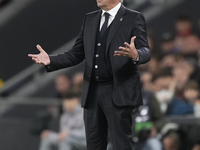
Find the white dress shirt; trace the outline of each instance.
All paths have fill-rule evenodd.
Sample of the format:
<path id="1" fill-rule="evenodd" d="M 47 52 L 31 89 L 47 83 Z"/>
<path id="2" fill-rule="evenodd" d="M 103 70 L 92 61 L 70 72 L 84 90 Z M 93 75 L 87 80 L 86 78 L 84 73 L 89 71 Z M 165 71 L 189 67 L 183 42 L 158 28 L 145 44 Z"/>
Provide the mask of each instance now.
<path id="1" fill-rule="evenodd" d="M 100 25 L 100 29 L 99 29 L 100 31 L 102 27 L 104 22 L 105 22 L 105 18 L 104 14 L 105 12 L 109 13 L 110 17 L 109 15 L 108 26 L 111 24 L 115 17 L 117 13 L 121 6 L 121 1 L 119 4 L 110 10 L 108 11 L 102 10 L 101 18 Z"/>

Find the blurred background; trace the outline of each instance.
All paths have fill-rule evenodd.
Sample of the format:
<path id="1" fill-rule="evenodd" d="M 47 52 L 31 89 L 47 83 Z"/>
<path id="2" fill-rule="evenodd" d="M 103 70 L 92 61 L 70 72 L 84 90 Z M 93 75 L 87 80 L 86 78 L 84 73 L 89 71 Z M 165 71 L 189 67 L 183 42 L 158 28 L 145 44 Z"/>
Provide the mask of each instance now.
<path id="1" fill-rule="evenodd" d="M 52 54 L 67 51 L 72 47 L 81 26 L 84 14 L 98 9 L 95 0 L 76 0 L 70 1 L 64 0 L 60 1 L 52 0 L 0 0 L 0 109 L 0 150 L 37 150 L 40 144 L 41 136 L 44 130 L 49 130 L 59 132 L 60 117 L 63 113 L 61 100 L 67 91 L 72 89 L 80 94 L 82 83 L 84 65 L 80 64 L 74 67 L 51 73 L 46 73 L 43 66 L 34 64 L 27 56 L 30 53 L 37 53 L 36 44 L 40 44 L 48 54 Z M 148 39 L 152 54 L 152 58 L 150 62 L 144 65 L 139 66 L 139 70 L 141 75 L 141 83 L 143 87 L 143 93 L 144 105 L 134 110 L 133 115 L 134 126 L 133 127 L 133 133 L 134 149 L 139 150 L 200 150 L 200 41 L 200 18 L 199 14 L 200 0 L 124 0 L 124 5 L 132 9 L 142 12 L 146 19 L 148 34 Z M 111 145 L 108 149 L 113 149 Z"/>

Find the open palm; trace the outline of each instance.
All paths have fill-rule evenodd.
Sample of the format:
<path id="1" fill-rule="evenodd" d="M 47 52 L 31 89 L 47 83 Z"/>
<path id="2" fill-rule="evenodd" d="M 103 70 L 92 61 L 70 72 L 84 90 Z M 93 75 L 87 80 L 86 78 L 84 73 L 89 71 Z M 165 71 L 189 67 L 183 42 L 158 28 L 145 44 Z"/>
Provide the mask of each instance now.
<path id="1" fill-rule="evenodd" d="M 32 58 L 32 60 L 36 62 L 38 64 L 49 65 L 50 63 L 50 59 L 48 54 L 44 51 L 40 45 L 35 46 L 37 47 L 37 49 L 41 52 L 38 54 L 29 54 L 28 56 Z"/>
<path id="2" fill-rule="evenodd" d="M 121 47 L 118 48 L 122 51 L 116 51 L 114 52 L 114 56 L 123 56 L 128 57 L 133 59 L 137 59 L 138 57 L 138 53 L 135 47 L 135 43 L 134 42 L 136 38 L 136 36 L 135 36 L 131 38 L 131 41 L 129 45 L 126 41 L 124 44 L 126 47 L 119 46 Z"/>

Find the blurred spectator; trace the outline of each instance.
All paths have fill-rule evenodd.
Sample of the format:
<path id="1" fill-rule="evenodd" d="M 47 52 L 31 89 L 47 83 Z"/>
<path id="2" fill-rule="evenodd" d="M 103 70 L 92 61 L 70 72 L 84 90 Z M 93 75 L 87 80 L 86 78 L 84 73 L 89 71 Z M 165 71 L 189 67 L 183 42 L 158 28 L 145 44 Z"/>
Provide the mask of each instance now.
<path id="1" fill-rule="evenodd" d="M 147 121 L 147 120 L 153 122 L 154 125 L 157 131 L 160 131 L 165 122 L 164 115 L 161 111 L 159 102 L 157 100 L 154 95 L 153 91 L 153 87 L 152 76 L 149 72 L 144 72 L 141 76 L 142 86 L 143 84 L 143 102 L 144 104 L 138 108 L 138 110 L 140 113 L 141 114 L 136 117 L 140 117 L 139 116 L 142 118 L 143 117 L 142 121 Z M 146 112 L 146 114 L 143 113 Z M 146 117 L 146 120 L 145 119 Z"/>
<path id="2" fill-rule="evenodd" d="M 171 72 L 166 71 L 162 71 L 164 72 L 158 77 L 154 80 L 154 87 L 155 97 L 159 103 L 160 105 L 161 112 L 165 114 L 166 110 L 167 110 L 168 104 L 172 99 L 174 95 L 175 91 L 175 82 L 173 80 L 173 76 L 172 78 Z"/>
<path id="3" fill-rule="evenodd" d="M 73 81 L 73 86 L 74 90 L 78 92 L 80 95 L 82 90 L 83 77 L 83 73 L 81 72 L 79 72 L 74 75 L 72 81 L 73 79 L 72 83 Z"/>
<path id="4" fill-rule="evenodd" d="M 170 54 L 168 55 L 167 55 L 164 57 L 163 58 L 160 65 L 161 65 L 161 68 L 171 68 L 175 67 L 176 63 L 176 60 L 175 55 Z"/>
<path id="5" fill-rule="evenodd" d="M 135 145 L 134 148 L 134 150 L 162 150 L 162 144 L 160 140 L 156 137 L 156 132 L 154 127 L 152 126 L 146 126 L 145 128 L 145 126 L 137 133 L 138 141 Z"/>
<path id="6" fill-rule="evenodd" d="M 182 37 L 191 35 L 193 31 L 192 23 L 190 17 L 186 15 L 182 14 L 184 15 L 179 15 L 176 19 L 175 23 L 175 27 L 177 34 L 177 36 L 181 36 Z"/>
<path id="7" fill-rule="evenodd" d="M 174 41 L 174 38 L 172 34 L 168 33 L 164 33 L 161 38 L 161 42 L 160 46 L 161 44 L 160 48 L 161 46 L 162 55 L 165 55 L 163 56 L 171 54 L 176 54 L 178 53 L 178 49 L 176 49 Z"/>
<path id="8" fill-rule="evenodd" d="M 144 142 L 142 143 L 147 142 L 147 146 L 146 144 L 145 149 L 147 149 L 148 145 L 150 145 L 155 142 L 156 143 L 157 142 L 155 138 L 154 140 L 154 136 L 156 135 L 157 131 L 159 132 L 165 123 L 164 114 L 161 112 L 160 105 L 156 98 L 155 97 L 153 91 L 154 93 L 153 86 L 152 77 L 151 73 L 147 72 L 143 72 L 141 76 L 141 79 L 143 87 L 143 92 L 142 90 L 143 96 L 143 105 L 136 108 L 134 112 L 133 117 L 136 123 L 135 126 L 135 130 L 136 132 L 145 126 L 145 129 L 150 126 L 153 126 L 150 124 L 154 124 L 154 126 L 148 135 L 147 136 L 147 132 L 142 130 L 139 134 L 139 137 L 140 135 L 142 136 L 140 140 L 141 140 Z"/>
<path id="9" fill-rule="evenodd" d="M 153 126 L 150 130 L 148 136 L 147 134 L 147 139 L 145 140 L 144 145 L 142 149 L 143 150 L 162 150 L 162 144 L 161 142 L 156 136 L 157 133 L 155 128 Z"/>
<path id="10" fill-rule="evenodd" d="M 164 150 L 181 150 L 181 139 L 178 133 L 174 131 L 171 131 L 167 133 L 163 138 L 163 146 Z"/>
<path id="11" fill-rule="evenodd" d="M 167 54 L 169 55 L 164 56 L 162 60 L 160 65 L 161 69 L 169 69 L 167 68 L 172 69 L 178 65 L 182 62 L 183 62 L 184 58 L 182 55 L 176 54 L 177 55 L 171 54 Z"/>
<path id="12" fill-rule="evenodd" d="M 170 104 L 168 106 L 167 115 L 173 116 L 178 115 L 182 115 L 193 114 L 194 111 L 193 106 L 194 105 L 189 104 L 188 101 L 185 101 L 181 99 L 175 98 L 170 102 Z"/>
<path id="13" fill-rule="evenodd" d="M 62 98 L 65 94 L 70 88 L 71 84 L 69 77 L 64 74 L 61 74 L 57 76 L 54 81 L 55 82 L 55 86 L 57 93 L 57 98 Z"/>
<path id="14" fill-rule="evenodd" d="M 186 85 L 184 89 L 184 97 L 189 103 L 194 104 L 196 103 L 194 102 L 198 99 L 199 93 L 199 88 L 198 84 L 194 81 L 189 81 Z"/>
<path id="15" fill-rule="evenodd" d="M 168 111 L 167 114 L 172 115 L 180 115 L 193 114 L 194 112 L 194 108 L 195 102 L 198 98 L 199 94 L 199 88 L 197 83 L 193 81 L 189 81 L 185 86 L 184 88 L 183 95 L 183 99 L 176 98 L 172 100 L 170 104 L 169 105 Z"/>
<path id="16" fill-rule="evenodd" d="M 200 47 L 200 42 L 198 36 L 194 33 L 191 20 L 190 17 L 189 17 L 185 15 L 179 15 L 181 16 L 177 17 L 175 24 L 176 32 L 177 32 L 176 34 L 175 45 L 178 50 L 180 50 L 181 53 L 188 57 L 188 55 L 192 55 L 191 56 L 196 58 L 196 54 Z"/>
<path id="17" fill-rule="evenodd" d="M 31 128 L 31 133 L 35 135 L 39 135 L 46 130 L 50 128 L 50 126 L 52 119 L 56 119 L 59 118 L 58 116 L 62 115 L 63 109 L 62 105 L 59 105 L 58 107 L 54 105 L 50 105 L 46 107 L 47 108 L 43 110 L 38 112 L 35 116 L 33 120 L 33 122 Z M 60 99 L 62 99 L 69 90 L 71 86 L 71 81 L 70 83 L 69 77 L 64 74 L 61 74 L 57 76 L 54 81 L 55 85 L 55 86 L 57 93 L 56 97 Z"/>
<path id="18" fill-rule="evenodd" d="M 61 150 L 74 150 L 75 147 L 78 150 L 82 150 L 86 149 L 85 132 L 84 128 L 83 115 L 83 111 L 79 103 L 79 99 L 77 96 L 79 95 L 74 91 L 68 91 L 65 95 L 63 102 L 64 113 L 62 115 L 60 121 L 60 132 L 56 133 L 52 131 L 47 130 L 43 131 L 41 135 L 41 139 L 40 150 L 52 150 L 56 149 Z"/>
<path id="19" fill-rule="evenodd" d="M 156 57 L 152 57 L 150 62 L 148 62 L 146 66 L 147 66 L 147 71 L 149 71 L 153 76 L 154 77 L 158 76 L 160 69 L 160 60 L 157 58 Z"/>
<path id="20" fill-rule="evenodd" d="M 194 70 L 193 66 L 191 65 L 186 61 L 182 61 L 173 68 L 173 79 L 176 84 L 176 96 L 179 98 L 183 98 L 183 91 L 186 84 L 190 78 L 191 75 Z"/>
<path id="21" fill-rule="evenodd" d="M 191 81 L 185 86 L 185 90 L 184 95 L 185 99 L 189 101 L 193 106 L 194 104 L 194 114 L 197 118 L 198 117 L 200 116 L 200 102 L 199 95 L 200 97 L 200 93 L 199 89 L 200 90 L 198 85 L 195 81 Z"/>
<path id="22" fill-rule="evenodd" d="M 153 92 L 152 87 L 152 83 L 153 77 L 151 73 L 149 72 L 143 72 L 141 76 L 141 80 L 143 89 L 145 91 L 149 91 Z"/>
<path id="23" fill-rule="evenodd" d="M 192 150 L 200 150 L 200 142 L 196 143 L 193 147 Z"/>

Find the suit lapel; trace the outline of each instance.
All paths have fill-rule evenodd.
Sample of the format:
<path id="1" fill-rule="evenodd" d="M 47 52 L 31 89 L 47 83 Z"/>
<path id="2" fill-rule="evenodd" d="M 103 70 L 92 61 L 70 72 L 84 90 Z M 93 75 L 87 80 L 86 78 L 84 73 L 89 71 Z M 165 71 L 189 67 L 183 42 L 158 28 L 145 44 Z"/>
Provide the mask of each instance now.
<path id="1" fill-rule="evenodd" d="M 90 35 L 90 41 L 89 41 L 91 44 L 91 48 L 90 46 L 91 50 L 91 58 L 95 57 L 94 56 L 94 54 L 96 39 L 96 34 L 98 30 L 100 18 L 101 16 L 101 10 L 98 10 L 100 11 L 96 14 L 92 20 L 91 32 L 87 32 L 89 33 L 93 33 Z"/>
<path id="2" fill-rule="evenodd" d="M 126 9 L 122 4 L 118 12 L 115 17 L 115 18 L 112 23 L 109 33 L 107 39 L 106 50 L 106 54 L 108 51 L 108 49 L 112 39 L 117 29 L 123 21 L 123 16 L 124 16 L 126 12 Z"/>

